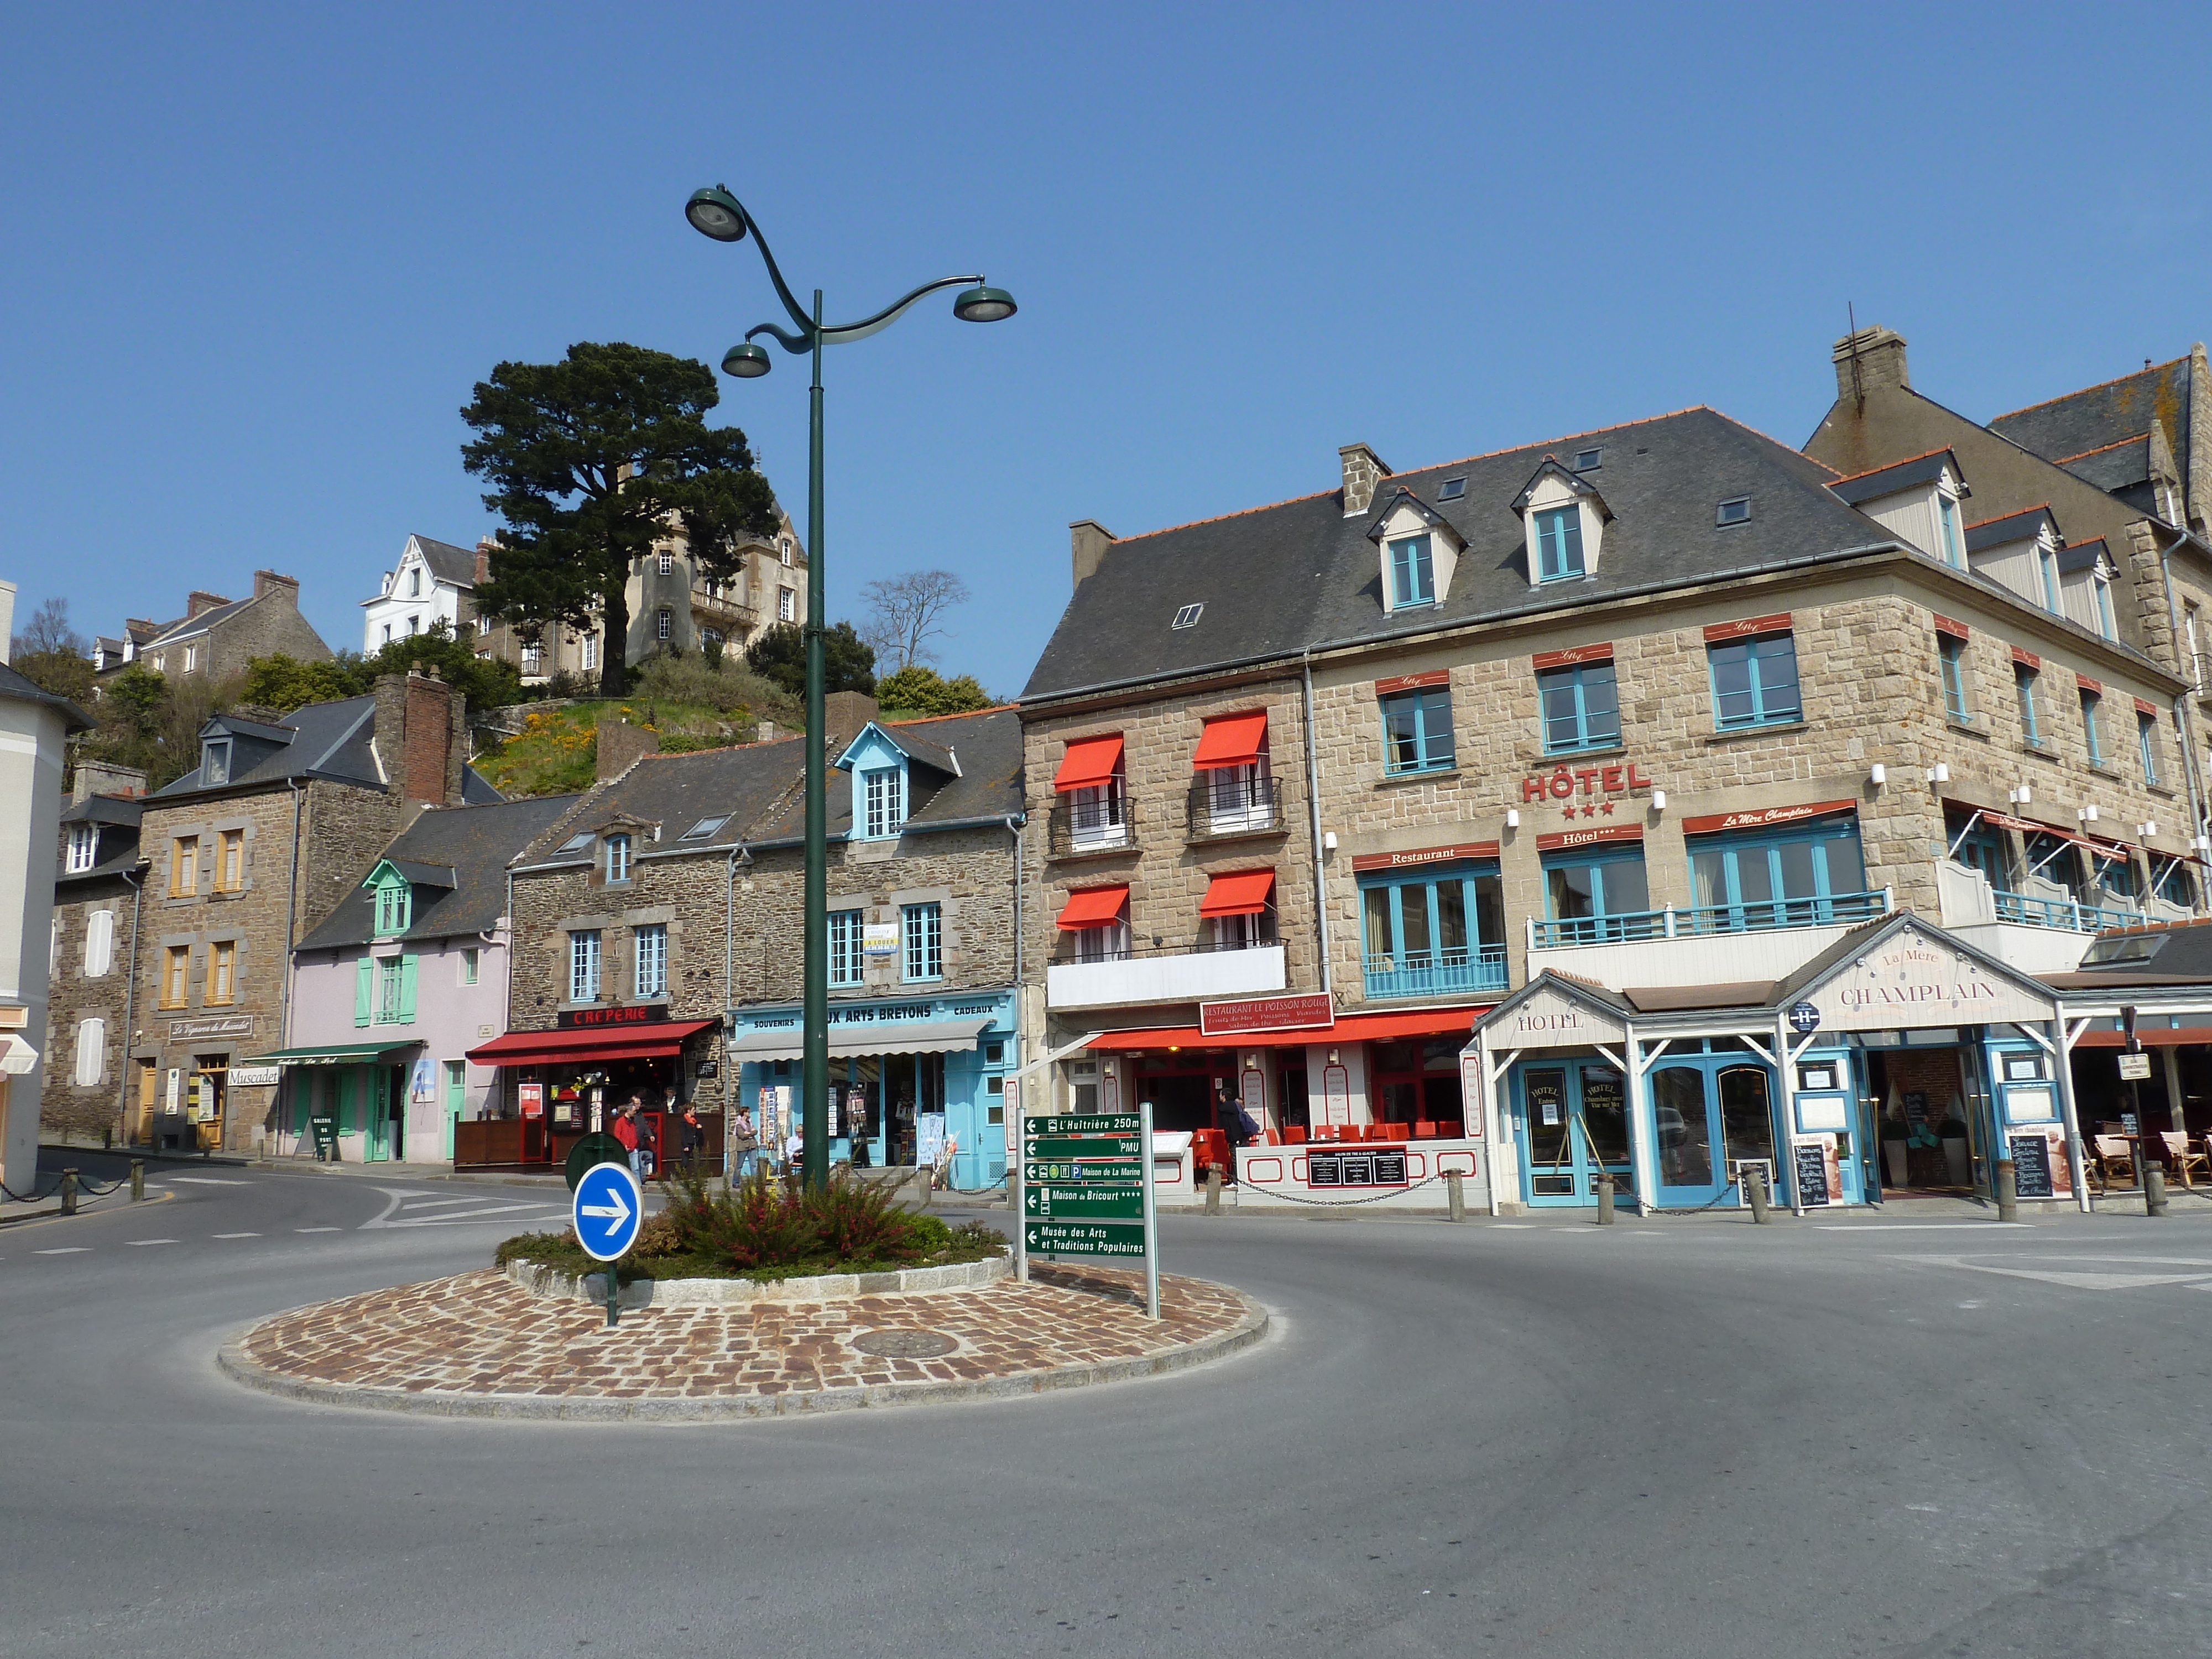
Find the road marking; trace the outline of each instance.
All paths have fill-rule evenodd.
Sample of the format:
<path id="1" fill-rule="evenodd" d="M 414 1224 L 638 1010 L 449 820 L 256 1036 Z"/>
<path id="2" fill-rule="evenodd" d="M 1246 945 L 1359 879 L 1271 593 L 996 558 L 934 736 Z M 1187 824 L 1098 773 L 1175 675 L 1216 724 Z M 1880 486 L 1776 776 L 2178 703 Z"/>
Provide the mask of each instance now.
<path id="1" fill-rule="evenodd" d="M 386 1206 L 378 1216 L 362 1224 L 362 1231 L 456 1224 L 476 1224 L 495 1219 L 510 1225 L 520 1218 L 568 1218 L 568 1206 L 550 1207 L 542 1200 L 525 1200 L 486 1203 L 486 1194 L 459 1198 L 432 1194 L 418 1189 L 380 1188 L 389 1196 Z M 462 1210 L 453 1209 L 454 1205 L 471 1205 L 477 1207 Z"/>
<path id="2" fill-rule="evenodd" d="M 254 1184 L 251 1182 L 234 1179 L 178 1175 L 170 1175 L 165 1178 L 170 1181 L 195 1184 L 204 1184 L 225 1186 L 239 1186 Z"/>
<path id="3" fill-rule="evenodd" d="M 1960 1221 L 1947 1223 L 1853 1223 L 1815 1224 L 1815 1230 L 1851 1232 L 1863 1231 L 2021 1229 L 2031 1227 L 2033 1224 L 2023 1222 L 1978 1221 Z"/>
<path id="4" fill-rule="evenodd" d="M 338 1232 L 343 1230 L 337 1226 L 319 1226 L 295 1228 L 295 1232 L 307 1234 Z"/>
<path id="5" fill-rule="evenodd" d="M 132 1247 L 170 1244 L 177 1244 L 179 1241 L 173 1238 L 155 1238 L 125 1241 L 126 1244 Z"/>
<path id="6" fill-rule="evenodd" d="M 42 1255 L 57 1255 L 88 1252 L 91 1247 L 58 1247 L 35 1250 L 33 1254 Z"/>
<path id="7" fill-rule="evenodd" d="M 252 1238 L 262 1237 L 258 1232 L 245 1231 L 226 1233 L 210 1236 L 214 1238 L 222 1240 Z"/>
<path id="8" fill-rule="evenodd" d="M 2160 1273 L 2092 1272 L 2002 1267 L 1970 1261 L 1960 1256 L 1918 1256 L 1895 1259 L 1951 1267 L 1960 1270 L 2046 1283 L 2065 1288 L 2091 1291 L 2117 1291 L 2177 1285 L 2196 1288 L 2212 1278 L 2212 1262 L 2199 1263 L 2198 1271 Z M 2076 1257 L 2061 1255 L 2051 1259 L 2136 1261 L 2155 1259 L 2132 1257 Z M 2033 1259 L 2014 1256 L 2011 1260 Z"/>

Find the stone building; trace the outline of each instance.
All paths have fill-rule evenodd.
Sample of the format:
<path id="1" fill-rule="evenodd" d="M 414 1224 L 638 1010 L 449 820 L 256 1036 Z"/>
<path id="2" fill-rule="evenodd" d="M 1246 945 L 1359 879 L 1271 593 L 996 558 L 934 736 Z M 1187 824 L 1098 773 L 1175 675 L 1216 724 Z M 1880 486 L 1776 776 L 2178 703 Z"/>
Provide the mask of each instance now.
<path id="1" fill-rule="evenodd" d="M 2185 356 L 2159 365 L 2147 362 L 2142 370 L 1990 419 L 1990 430 L 2106 491 L 2137 511 L 2203 538 L 2212 533 L 2212 370 L 2201 341 Z"/>
<path id="2" fill-rule="evenodd" d="M 1329 492 L 1133 538 L 1073 527 L 1074 595 L 1021 701 L 1030 809 L 1049 829 L 1030 879 L 1027 947 L 1045 982 L 1024 1029 L 1050 1101 L 1079 1109 L 1152 1101 L 1163 1127 L 1209 1133 L 1238 1097 L 1268 1138 L 1384 1143 L 1386 1158 L 1255 1151 L 1238 1168 L 1256 1189 L 1420 1182 L 1457 1170 L 1497 1204 L 1589 1203 L 1607 1176 L 1650 1206 L 1726 1202 L 1735 1167 L 1759 1161 L 1785 1186 L 1798 1133 L 1775 1039 L 1782 990 L 1824 997 L 1860 942 L 1913 930 L 1889 955 L 1984 963 L 2006 981 L 2074 968 L 2097 928 L 2200 908 L 2189 773 L 2166 714 L 2181 684 L 2124 601 L 2100 611 L 2098 585 L 2125 580 L 2121 526 L 2067 523 L 2050 603 L 2004 575 L 2036 561 L 2047 525 L 2020 523 L 1970 546 L 1960 502 L 1981 480 L 1965 449 L 1844 474 L 1701 408 L 1401 474 L 1352 445 Z M 1908 1012 L 1843 1050 L 1811 1051 L 1851 1109 L 1821 1138 L 1840 1199 L 1866 1194 L 1892 1120 L 1931 1134 L 1954 1103 L 1903 1079 L 1947 1066 L 1985 1180 L 1998 1126 L 1990 1080 L 2017 1059 L 2010 1025 L 1969 1021 Z M 1555 1004 L 1559 984 L 1595 987 L 1632 1014 Z M 1664 1006 L 1682 1018 L 1649 1048 L 1633 1015 Z"/>
<path id="3" fill-rule="evenodd" d="M 121 638 L 99 637 L 94 645 L 95 671 L 106 678 L 135 660 L 168 678 L 201 679 L 216 685 L 242 672 L 251 659 L 282 652 L 301 661 L 328 660 L 332 652 L 299 611 L 297 579 L 264 569 L 255 572 L 252 596 L 234 601 L 208 591 L 190 592 L 185 616 L 163 623 L 141 618 L 126 621 Z"/>
<path id="4" fill-rule="evenodd" d="M 46 1068 L 40 1109 L 41 1135 L 48 1140 L 96 1146 L 144 1139 L 143 1127 L 127 1121 L 123 1056 L 131 1040 L 137 1012 L 132 964 L 143 907 L 144 864 L 139 844 L 147 779 L 143 772 L 80 759 L 74 768 L 70 803 L 60 814 L 60 844 L 56 852 L 48 1018 L 63 1046 L 59 1062 Z"/>
<path id="5" fill-rule="evenodd" d="M 146 888 L 134 968 L 137 1018 L 121 1060 L 129 1074 L 127 1121 L 156 1150 L 268 1151 L 271 1134 L 289 1127 L 276 1066 L 258 1065 L 231 1078 L 234 1060 L 287 1046 L 292 949 L 354 890 L 403 823 L 421 808 L 500 799 L 465 763 L 468 739 L 462 697 L 433 676 L 383 676 L 371 695 L 301 708 L 276 723 L 219 715 L 202 728 L 200 765 L 145 800 L 140 831 Z"/>

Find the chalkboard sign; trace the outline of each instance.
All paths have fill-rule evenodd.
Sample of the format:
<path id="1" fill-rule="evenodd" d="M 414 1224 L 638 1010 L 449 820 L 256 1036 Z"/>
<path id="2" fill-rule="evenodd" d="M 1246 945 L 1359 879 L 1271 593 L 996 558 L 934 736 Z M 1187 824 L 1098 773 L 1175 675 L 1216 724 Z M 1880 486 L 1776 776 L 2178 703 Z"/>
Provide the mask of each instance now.
<path id="1" fill-rule="evenodd" d="M 1307 1183 L 1312 1187 L 1349 1187 L 1405 1186 L 1407 1182 L 1406 1152 L 1395 1151 L 1344 1151 L 1310 1152 L 1307 1157 Z"/>
<path id="2" fill-rule="evenodd" d="M 1796 1141 L 1793 1146 L 1794 1174 L 1801 1205 L 1805 1206 L 1825 1206 L 1829 1202 L 1827 1175 L 1827 1142 L 1821 1140 Z"/>
<path id="3" fill-rule="evenodd" d="M 1904 1092 L 1902 1098 L 1904 1115 L 1909 1123 L 1924 1122 L 1927 1115 L 1928 1100 L 1924 1091 L 1911 1091 Z"/>
<path id="4" fill-rule="evenodd" d="M 2017 1134 L 2008 1137 L 2014 1167 L 2016 1195 L 2025 1198 L 2050 1198 L 2056 1195 L 2050 1161 L 2050 1142 L 2041 1134 Z"/>

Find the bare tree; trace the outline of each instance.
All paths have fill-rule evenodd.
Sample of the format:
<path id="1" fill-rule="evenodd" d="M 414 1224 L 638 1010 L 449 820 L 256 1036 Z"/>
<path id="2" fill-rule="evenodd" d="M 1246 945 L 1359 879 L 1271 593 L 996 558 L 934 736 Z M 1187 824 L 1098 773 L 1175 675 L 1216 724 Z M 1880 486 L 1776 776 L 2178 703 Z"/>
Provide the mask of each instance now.
<path id="1" fill-rule="evenodd" d="M 869 611 L 862 637 L 877 650 L 878 670 L 893 673 L 919 664 L 933 663 L 939 655 L 929 641 L 945 635 L 944 617 L 951 608 L 968 601 L 972 595 L 963 580 L 949 570 L 936 569 L 908 573 L 870 582 L 863 588 L 861 596 Z"/>
<path id="2" fill-rule="evenodd" d="M 67 599 L 58 596 L 46 599 L 12 640 L 12 656 L 51 655 L 86 656 L 89 651 L 88 642 L 74 630 L 69 621 Z"/>

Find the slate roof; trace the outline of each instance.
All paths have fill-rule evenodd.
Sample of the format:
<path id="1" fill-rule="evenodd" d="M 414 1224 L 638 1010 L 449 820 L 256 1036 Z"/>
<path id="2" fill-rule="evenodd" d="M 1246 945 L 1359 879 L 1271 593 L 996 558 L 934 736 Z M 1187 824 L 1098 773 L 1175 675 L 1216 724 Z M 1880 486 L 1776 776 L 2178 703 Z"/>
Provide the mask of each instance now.
<path id="1" fill-rule="evenodd" d="M 588 848 L 569 854 L 558 850 L 570 837 L 617 820 L 659 826 L 660 838 L 639 847 L 640 857 L 731 848 L 749 839 L 748 831 L 781 806 L 784 796 L 803 787 L 805 739 L 794 738 L 710 750 L 643 757 L 620 777 L 573 799 L 569 811 L 532 838 L 516 857 L 516 867 L 589 863 L 593 854 Z M 716 816 L 728 819 L 714 833 L 695 840 L 682 839 L 693 824 Z"/>
<path id="2" fill-rule="evenodd" d="M 1935 483 L 1948 467 L 1954 479 L 1963 482 L 1963 472 L 1954 453 L 1947 447 L 1836 481 L 1830 486 L 1840 499 L 1855 505 L 1878 499 L 1913 487 Z"/>
<path id="3" fill-rule="evenodd" d="M 1337 490 L 1114 542 L 1072 599 L 1023 694 L 1025 702 L 1291 655 L 1309 646 L 1345 644 L 1609 599 L 1624 594 L 1746 574 L 1900 543 L 1831 493 L 1832 470 L 1708 408 L 1701 408 L 1391 476 L 1377 486 L 1378 503 L 1401 486 L 1443 518 L 1467 543 L 1443 604 L 1388 617 L 1382 610 L 1378 554 L 1366 538 L 1370 514 L 1346 518 Z M 1510 505 L 1542 461 L 1602 447 L 1603 465 L 1587 473 L 1613 514 L 1593 575 L 1533 588 L 1528 580 L 1523 522 Z M 1751 520 L 1723 528 L 1715 523 L 1719 501 L 1750 495 Z M 1205 605 L 1195 627 L 1170 629 L 1179 607 Z M 1464 475 L 1465 495 L 1440 502 L 1437 484 Z"/>
<path id="4" fill-rule="evenodd" d="M 253 596 L 203 611 L 198 616 L 163 624 L 160 630 L 141 643 L 139 651 L 155 649 L 208 631 L 216 624 L 234 617 L 257 600 Z"/>
<path id="5" fill-rule="evenodd" d="M 284 745 L 234 774 L 228 788 L 313 775 L 383 786 L 370 745 L 374 732 L 374 697 L 365 696 L 302 706 L 274 727 L 226 717 L 226 724 L 249 727 L 257 737 L 266 731 L 283 741 Z M 197 767 L 154 793 L 151 799 L 160 799 L 192 793 L 202 788 Z"/>
<path id="6" fill-rule="evenodd" d="M 2154 419 L 2161 425 L 2176 455 L 2187 454 L 2190 427 L 2189 357 L 2185 356 L 1990 419 L 1989 428 L 2044 459 L 2063 465 L 2109 492 L 2148 481 L 2148 447 L 2112 449 L 2146 434 Z M 2092 471 L 2075 467 L 2075 462 L 2093 462 Z"/>
<path id="7" fill-rule="evenodd" d="M 381 854 L 412 877 L 422 877 L 414 890 L 410 927 L 399 937 L 419 941 L 491 932 L 507 910 L 507 864 L 520 848 L 573 807 L 578 797 L 565 795 L 506 801 L 487 805 L 427 810 L 387 845 Z M 374 936 L 374 894 L 366 887 L 356 887 L 322 923 L 298 943 L 298 951 L 338 950 L 368 944 Z"/>
<path id="8" fill-rule="evenodd" d="M 2102 537 L 2063 547 L 2059 551 L 2057 562 L 2062 574 L 2069 574 L 2094 567 L 2100 558 L 2107 556 L 2107 546 Z"/>
<path id="9" fill-rule="evenodd" d="M 136 869 L 143 861 L 139 848 L 138 830 L 143 816 L 143 798 L 95 795 L 65 806 L 58 817 L 62 827 L 87 823 L 100 826 L 100 843 L 106 855 L 88 870 L 69 872 L 65 857 L 58 853 L 56 870 L 57 884 L 92 881 Z"/>
<path id="10" fill-rule="evenodd" d="M 94 723 L 77 705 L 66 697 L 46 690 L 7 664 L 0 663 L 0 696 L 44 704 L 61 711 L 69 732 L 89 729 Z"/>
<path id="11" fill-rule="evenodd" d="M 904 832 L 909 835 L 996 821 L 1024 813 L 1023 744 L 1018 709 L 1009 706 L 968 714 L 900 722 L 878 722 L 878 727 L 912 756 L 947 773 L 939 788 L 926 797 L 918 787 Z M 749 839 L 757 844 L 780 844 L 803 837 L 804 794 L 794 794 L 773 821 L 762 823 Z M 851 791 L 832 788 L 828 802 L 829 833 L 832 840 L 850 833 Z M 946 762 L 929 759 L 930 750 L 957 756 L 959 776 L 950 776 Z"/>
<path id="12" fill-rule="evenodd" d="M 79 823 L 137 825 L 142 823 L 144 805 L 143 798 L 95 795 L 66 806 L 58 816 L 62 824 Z"/>
<path id="13" fill-rule="evenodd" d="M 434 579 L 464 588 L 472 588 L 475 581 L 476 551 L 416 534 L 410 536 L 410 542 L 422 554 Z"/>
<path id="14" fill-rule="evenodd" d="M 1968 526 L 1964 535 L 1969 555 L 1986 549 L 2034 538 L 2046 524 L 2063 544 L 2063 538 L 2054 514 L 2046 504 Z"/>
<path id="15" fill-rule="evenodd" d="M 2046 982 L 2067 989 L 2093 989 L 2101 985 L 2153 985 L 2162 982 L 2212 981 L 2212 922 L 2200 921 L 2143 929 L 2128 929 L 2098 935 L 2076 969 L 2068 974 L 2040 975 Z"/>

